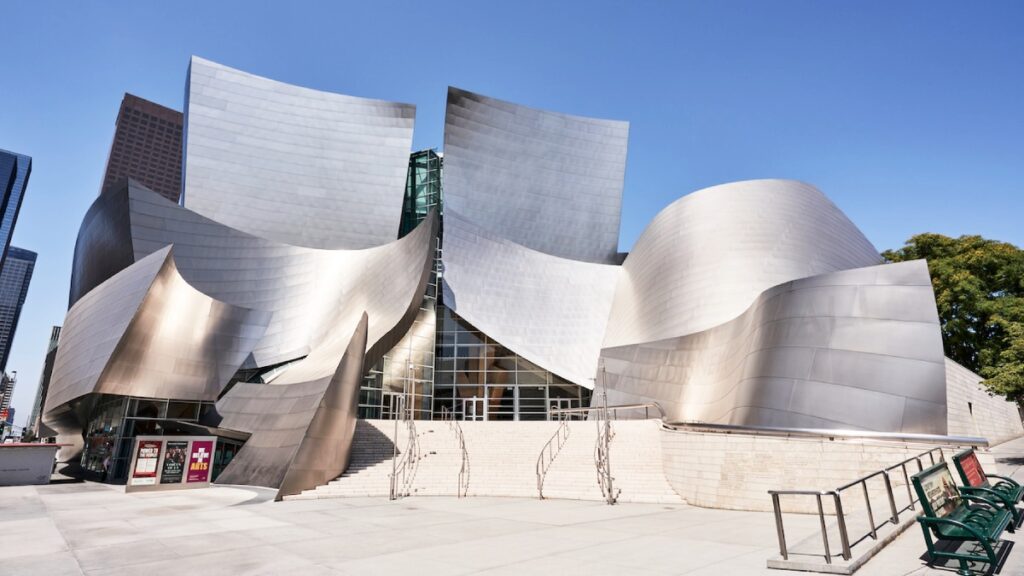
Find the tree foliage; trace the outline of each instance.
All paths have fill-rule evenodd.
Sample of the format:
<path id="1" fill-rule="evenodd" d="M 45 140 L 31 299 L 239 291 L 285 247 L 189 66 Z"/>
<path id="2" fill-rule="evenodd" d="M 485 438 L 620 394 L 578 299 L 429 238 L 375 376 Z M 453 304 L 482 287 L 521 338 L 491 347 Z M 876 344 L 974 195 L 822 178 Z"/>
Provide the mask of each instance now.
<path id="1" fill-rule="evenodd" d="M 966 367 L 982 375 L 991 390 L 1019 402 L 1024 400 L 1024 251 L 1014 245 L 971 235 L 953 238 L 938 234 L 926 233 L 912 236 L 901 249 L 885 251 L 882 256 L 893 262 L 927 258 L 941 324 L 946 355 Z"/>

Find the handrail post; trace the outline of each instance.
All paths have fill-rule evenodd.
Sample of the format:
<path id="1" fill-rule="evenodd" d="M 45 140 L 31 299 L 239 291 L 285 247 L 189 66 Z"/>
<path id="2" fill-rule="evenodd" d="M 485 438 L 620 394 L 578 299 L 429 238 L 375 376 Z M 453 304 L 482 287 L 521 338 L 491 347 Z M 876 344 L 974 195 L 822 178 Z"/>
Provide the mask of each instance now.
<path id="1" fill-rule="evenodd" d="M 908 498 L 910 510 L 915 510 L 915 502 L 913 494 L 911 487 L 911 483 L 909 478 L 909 474 L 906 467 L 907 462 L 905 460 L 901 466 L 905 482 L 905 486 L 908 494 Z"/>
<path id="2" fill-rule="evenodd" d="M 863 490 L 869 522 L 870 533 L 873 539 L 877 540 L 877 535 L 873 513 L 870 501 L 866 478 L 861 483 Z"/>
<path id="3" fill-rule="evenodd" d="M 825 558 L 827 565 L 832 563 L 824 515 L 821 496 L 819 492 L 816 496 L 820 525 L 825 553 Z"/>
<path id="4" fill-rule="evenodd" d="M 887 470 L 883 470 L 883 476 L 886 489 L 890 506 L 890 510 L 892 514 L 891 519 L 891 523 L 898 524 L 899 520 L 899 513 L 895 501 L 891 481 Z"/>
<path id="5" fill-rule="evenodd" d="M 840 495 L 838 492 L 832 491 L 834 499 L 840 537 L 843 553 L 842 553 L 844 560 L 850 560 L 852 556 L 850 549 L 849 539 Z"/>
<path id="6" fill-rule="evenodd" d="M 785 560 L 788 560 L 788 553 L 784 530 L 779 495 L 773 493 L 772 496 L 774 513 L 781 557 Z"/>

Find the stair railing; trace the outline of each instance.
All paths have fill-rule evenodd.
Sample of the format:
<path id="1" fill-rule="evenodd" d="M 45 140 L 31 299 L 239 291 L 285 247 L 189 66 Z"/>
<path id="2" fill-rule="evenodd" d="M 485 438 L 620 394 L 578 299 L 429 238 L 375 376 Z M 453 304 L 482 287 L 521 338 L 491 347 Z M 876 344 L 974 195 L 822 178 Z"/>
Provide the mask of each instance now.
<path id="1" fill-rule="evenodd" d="M 543 488 L 546 475 L 570 435 L 569 418 L 563 414 L 557 414 L 559 421 L 559 425 L 552 437 L 546 442 L 541 451 L 536 463 L 536 472 L 538 495 L 539 499 L 544 499 Z"/>
<path id="2" fill-rule="evenodd" d="M 445 406 L 442 406 L 441 413 L 441 420 L 447 423 L 448 427 L 455 433 L 460 448 L 462 462 L 458 478 L 457 495 L 460 498 L 465 497 L 468 493 L 470 470 L 469 460 L 463 432 L 460 421 L 454 417 L 454 412 L 450 410 Z"/>
<path id="3" fill-rule="evenodd" d="M 602 406 L 597 413 L 598 417 L 596 421 L 598 432 L 595 447 L 594 457 L 598 483 L 607 504 L 612 505 L 616 503 L 618 494 L 613 487 L 614 479 L 611 472 L 610 457 L 610 443 L 614 435 L 611 426 L 605 375 L 605 369 L 602 362 L 600 369 Z M 597 390 L 596 381 L 594 389 Z"/>
<path id="4" fill-rule="evenodd" d="M 409 418 L 406 422 L 408 432 L 406 448 L 402 453 L 400 459 L 394 466 L 394 470 L 391 475 L 390 481 L 389 498 L 393 500 L 410 495 L 421 455 L 419 442 L 414 419 Z"/>
<path id="5" fill-rule="evenodd" d="M 452 419 L 451 422 L 453 423 L 455 432 L 457 437 L 461 454 L 461 466 L 458 479 L 458 485 L 457 496 L 460 498 L 467 496 L 470 477 L 470 465 L 463 432 L 461 424 L 458 420 Z"/>

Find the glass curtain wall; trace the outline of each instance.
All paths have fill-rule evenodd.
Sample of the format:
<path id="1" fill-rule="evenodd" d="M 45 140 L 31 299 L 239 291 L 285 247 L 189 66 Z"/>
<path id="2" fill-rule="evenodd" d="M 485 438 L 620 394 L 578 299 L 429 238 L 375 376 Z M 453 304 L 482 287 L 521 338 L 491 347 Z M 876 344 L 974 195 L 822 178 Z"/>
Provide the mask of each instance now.
<path id="1" fill-rule="evenodd" d="M 163 435 L 174 422 L 196 422 L 214 407 L 212 402 L 203 402 L 101 395 L 97 399 L 85 430 L 85 444 L 80 462 L 82 467 L 90 478 L 106 481 L 126 480 L 134 438 L 139 435 Z"/>

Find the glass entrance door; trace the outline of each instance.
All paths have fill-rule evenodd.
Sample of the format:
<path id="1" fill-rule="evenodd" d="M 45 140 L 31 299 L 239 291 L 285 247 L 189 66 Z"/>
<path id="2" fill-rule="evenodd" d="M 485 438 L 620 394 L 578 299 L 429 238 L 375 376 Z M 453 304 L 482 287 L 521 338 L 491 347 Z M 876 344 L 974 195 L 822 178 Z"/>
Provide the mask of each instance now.
<path id="1" fill-rule="evenodd" d="M 456 418 L 469 421 L 481 421 L 486 420 L 486 413 L 487 409 L 486 402 L 482 399 L 475 396 L 471 398 L 457 398 L 455 401 L 455 410 L 454 414 Z"/>
<path id="2" fill-rule="evenodd" d="M 580 400 L 576 398 L 551 398 L 549 402 L 549 410 L 557 410 L 576 408 L 580 408 Z M 584 419 L 585 414 L 581 413 L 567 415 L 569 420 Z M 549 420 L 558 419 L 549 411 Z"/>
<path id="3" fill-rule="evenodd" d="M 382 396 L 381 419 L 400 419 L 403 405 L 403 395 L 399 393 L 384 391 Z"/>

